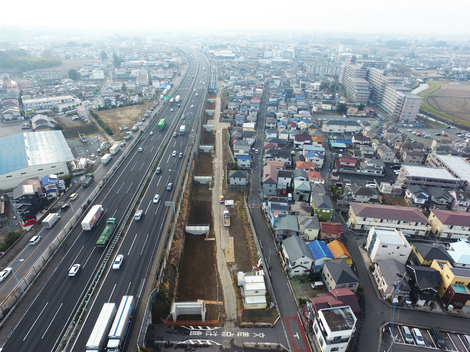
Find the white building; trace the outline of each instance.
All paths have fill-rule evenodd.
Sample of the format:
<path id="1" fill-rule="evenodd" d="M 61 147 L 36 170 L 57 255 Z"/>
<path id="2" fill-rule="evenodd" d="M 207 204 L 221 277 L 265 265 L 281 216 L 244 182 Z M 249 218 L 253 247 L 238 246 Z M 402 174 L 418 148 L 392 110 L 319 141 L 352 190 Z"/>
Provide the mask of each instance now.
<path id="1" fill-rule="evenodd" d="M 355 329 L 355 325 L 357 320 L 352 310 L 349 306 L 338 307 L 319 309 L 317 318 L 313 321 L 313 332 L 322 352 L 345 351 L 347 348 L 352 335 Z"/>
<path id="2" fill-rule="evenodd" d="M 75 159 L 61 131 L 45 131 L 43 132 L 29 132 L 6 137 L 0 139 L 0 188 L 6 190 L 17 187 L 19 183 L 29 178 L 36 177 L 41 178 L 50 174 L 55 174 L 59 176 L 64 176 L 69 174 L 68 163 Z"/>
<path id="3" fill-rule="evenodd" d="M 32 110 L 51 109 L 56 107 L 60 104 L 68 103 L 72 103 L 76 100 L 72 96 L 68 95 L 69 96 L 60 96 L 44 98 L 32 99 L 27 99 L 23 100 L 23 110 L 34 109 Z M 78 101 L 77 104 L 78 106 Z"/>
<path id="4" fill-rule="evenodd" d="M 394 229 L 386 228 L 372 227 L 369 231 L 367 238 L 365 250 L 366 249 L 372 262 L 376 263 L 377 261 L 381 260 L 394 259 L 405 265 L 412 250 L 412 248 L 403 234 L 403 233 Z"/>

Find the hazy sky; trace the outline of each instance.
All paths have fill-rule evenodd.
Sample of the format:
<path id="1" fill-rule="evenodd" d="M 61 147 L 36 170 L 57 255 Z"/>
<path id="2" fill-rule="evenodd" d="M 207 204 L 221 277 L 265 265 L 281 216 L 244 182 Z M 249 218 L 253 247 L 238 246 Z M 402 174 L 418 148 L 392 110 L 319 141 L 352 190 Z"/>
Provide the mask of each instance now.
<path id="1" fill-rule="evenodd" d="M 362 0 L 299 0 L 293 1 L 239 0 L 235 1 L 219 0 L 190 0 L 118 1 L 83 0 L 79 1 L 47 0 L 24 0 L 22 1 L 3 1 L 2 6 L 2 17 L 0 25 L 41 25 L 45 24 L 59 27 L 80 27 L 116 30 L 123 32 L 127 29 L 164 29 L 217 28 L 251 30 L 278 30 L 324 32 L 396 33 L 428 35 L 450 34 L 470 35 L 470 27 L 468 19 L 470 4 L 469 0 L 396 0 L 392 1 Z"/>

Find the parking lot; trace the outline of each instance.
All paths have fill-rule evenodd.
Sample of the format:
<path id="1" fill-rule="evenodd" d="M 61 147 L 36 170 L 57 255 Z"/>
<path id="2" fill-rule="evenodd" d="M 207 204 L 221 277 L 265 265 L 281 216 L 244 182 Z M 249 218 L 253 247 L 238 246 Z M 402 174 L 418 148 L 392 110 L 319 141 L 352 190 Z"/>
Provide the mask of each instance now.
<path id="1" fill-rule="evenodd" d="M 395 325 L 394 328 L 395 341 L 393 347 L 393 351 L 416 351 L 426 349 L 439 349 L 428 328 L 419 328 L 424 340 L 426 347 L 422 346 L 418 346 L 414 339 L 412 343 L 406 343 L 404 334 L 403 325 Z M 452 332 L 447 332 L 443 329 L 439 329 L 444 339 L 446 345 L 446 349 L 440 349 L 448 351 L 470 352 L 470 347 L 464 343 L 465 335 Z M 383 332 L 383 336 L 381 350 L 388 350 L 390 347 L 392 332 L 392 326 L 390 322 L 385 328 Z M 409 326 L 410 330 L 415 327 Z"/>

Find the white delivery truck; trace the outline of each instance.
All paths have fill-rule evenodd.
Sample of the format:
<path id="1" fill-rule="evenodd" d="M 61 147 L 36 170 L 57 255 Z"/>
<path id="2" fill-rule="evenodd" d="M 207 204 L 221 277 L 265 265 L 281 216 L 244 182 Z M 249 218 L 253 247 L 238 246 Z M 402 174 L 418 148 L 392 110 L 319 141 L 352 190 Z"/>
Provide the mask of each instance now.
<path id="1" fill-rule="evenodd" d="M 60 218 L 60 215 L 56 213 L 50 213 L 42 222 L 43 226 L 46 228 L 52 228 Z"/>
<path id="2" fill-rule="evenodd" d="M 101 158 L 101 162 L 104 166 L 105 165 L 112 159 L 112 155 L 110 154 L 106 154 Z"/>
<path id="3" fill-rule="evenodd" d="M 103 306 L 89 338 L 86 345 L 86 351 L 91 352 L 101 352 L 106 343 L 110 327 L 116 314 L 116 307 L 115 303 L 105 303 Z"/>
<path id="4" fill-rule="evenodd" d="M 113 145 L 110 149 L 111 156 L 112 155 L 116 155 L 119 151 L 121 147 L 120 148 L 120 144 L 117 143 Z"/>
<path id="5" fill-rule="evenodd" d="M 102 205 L 98 204 L 92 207 L 85 217 L 81 223 L 82 227 L 82 229 L 86 231 L 90 231 L 95 224 L 96 224 L 100 217 L 103 212 L 103 208 Z"/>
<path id="6" fill-rule="evenodd" d="M 181 125 L 179 130 L 179 134 L 181 135 L 184 135 L 185 133 L 185 125 Z"/>
<path id="7" fill-rule="evenodd" d="M 115 318 L 108 336 L 107 352 L 121 352 L 123 343 L 134 311 L 134 296 L 123 296 L 120 304 Z"/>
<path id="8" fill-rule="evenodd" d="M 225 210 L 223 213 L 223 224 L 225 227 L 229 227 L 230 225 L 230 215 L 228 210 Z"/>

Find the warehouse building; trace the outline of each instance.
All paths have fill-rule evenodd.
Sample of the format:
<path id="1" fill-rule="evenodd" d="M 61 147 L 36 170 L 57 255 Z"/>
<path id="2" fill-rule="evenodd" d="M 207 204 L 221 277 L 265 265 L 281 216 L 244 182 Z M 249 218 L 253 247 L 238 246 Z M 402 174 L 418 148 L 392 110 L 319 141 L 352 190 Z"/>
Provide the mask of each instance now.
<path id="1" fill-rule="evenodd" d="M 0 189 L 7 190 L 17 187 L 21 182 L 29 178 L 36 177 L 41 178 L 50 174 L 55 174 L 60 177 L 69 174 L 68 163 L 75 159 L 61 131 L 45 131 L 43 132 L 31 132 L 14 135 L 0 139 Z"/>

